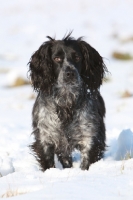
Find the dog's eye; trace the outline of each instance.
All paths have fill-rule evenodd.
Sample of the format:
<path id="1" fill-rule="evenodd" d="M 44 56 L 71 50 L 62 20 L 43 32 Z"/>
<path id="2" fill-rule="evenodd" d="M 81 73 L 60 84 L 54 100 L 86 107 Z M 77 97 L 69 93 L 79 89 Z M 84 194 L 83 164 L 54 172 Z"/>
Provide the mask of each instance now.
<path id="1" fill-rule="evenodd" d="M 56 57 L 54 58 L 55 62 L 61 62 L 63 60 L 59 57 Z"/>
<path id="2" fill-rule="evenodd" d="M 76 62 L 80 61 L 80 58 L 77 54 L 75 57 Z"/>

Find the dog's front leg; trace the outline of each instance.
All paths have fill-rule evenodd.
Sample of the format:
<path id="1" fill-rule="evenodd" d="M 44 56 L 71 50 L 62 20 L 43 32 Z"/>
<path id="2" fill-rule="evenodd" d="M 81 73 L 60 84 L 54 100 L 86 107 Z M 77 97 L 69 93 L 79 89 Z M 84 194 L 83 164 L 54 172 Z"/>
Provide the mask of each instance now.
<path id="1" fill-rule="evenodd" d="M 80 148 L 81 156 L 81 161 L 80 168 L 83 170 L 88 170 L 90 165 L 89 153 L 90 151 L 91 145 L 90 144 L 90 140 L 86 140 L 88 139 L 81 141 L 80 140 L 79 150 Z"/>
<path id="2" fill-rule="evenodd" d="M 44 167 L 43 165 L 44 170 L 51 168 L 53 168 L 55 166 L 54 163 L 54 145 L 49 144 L 45 143 L 43 145 L 43 152 L 44 154 L 42 159 L 44 160 Z"/>
<path id="3" fill-rule="evenodd" d="M 89 158 L 89 151 L 85 148 L 84 147 L 81 151 L 81 163 L 80 168 L 83 170 L 88 170 L 90 165 Z"/>
<path id="4" fill-rule="evenodd" d="M 36 158 L 40 165 L 42 171 L 46 171 L 44 170 L 54 167 L 54 145 L 49 144 L 45 143 L 42 144 L 39 139 L 36 139 L 36 140 L 30 147 L 34 153 Z"/>
<path id="5" fill-rule="evenodd" d="M 56 153 L 58 157 L 58 158 L 61 163 L 64 169 L 65 168 L 71 168 L 72 166 L 72 160 L 71 149 L 66 138 L 61 136 L 59 145 L 56 151 Z"/>

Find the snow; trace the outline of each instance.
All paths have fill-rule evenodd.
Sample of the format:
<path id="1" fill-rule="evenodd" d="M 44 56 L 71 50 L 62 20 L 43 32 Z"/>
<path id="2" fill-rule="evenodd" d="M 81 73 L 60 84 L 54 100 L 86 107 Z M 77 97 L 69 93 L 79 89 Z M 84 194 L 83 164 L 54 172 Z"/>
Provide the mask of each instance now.
<path id="1" fill-rule="evenodd" d="M 1 42 L 0 54 L 0 137 L 0 198 L 6 198 L 23 199 L 27 200 L 32 199 L 45 199 L 64 200 L 68 199 L 75 200 L 84 200 L 93 199 L 98 200 L 133 199 L 133 107 L 133 61 L 122 61 L 113 59 L 111 55 L 113 51 L 127 52 L 133 55 L 133 41 L 123 42 L 133 36 L 131 21 L 133 21 L 133 4 L 132 0 L 125 1 L 117 0 L 103 0 L 99 1 L 85 0 L 69 0 L 65 1 L 57 0 L 37 0 L 11 0 L 1 1 L 0 14 L 1 25 L 0 34 L 0 44 Z M 14 82 L 17 77 L 27 78 L 27 74 L 28 68 L 27 64 L 33 52 L 46 40 L 46 36 L 49 35 L 58 39 L 62 38 L 69 30 L 73 30 L 73 36 L 77 38 L 84 35 L 86 40 L 102 55 L 110 73 L 108 75 L 109 81 L 105 82 L 101 88 L 101 93 L 105 100 L 107 113 L 105 121 L 106 125 L 107 144 L 108 146 L 105 154 L 105 158 L 96 163 L 91 165 L 89 171 L 83 171 L 79 169 L 80 154 L 76 151 L 73 153 L 74 167 L 70 169 L 62 169 L 55 155 L 56 164 L 56 168 L 48 170 L 44 173 L 40 171 L 37 163 L 28 147 L 32 143 L 31 112 L 35 95 L 30 85 L 26 85 L 19 87 L 10 87 Z M 126 90 L 130 93 L 132 97 L 121 97 Z"/>

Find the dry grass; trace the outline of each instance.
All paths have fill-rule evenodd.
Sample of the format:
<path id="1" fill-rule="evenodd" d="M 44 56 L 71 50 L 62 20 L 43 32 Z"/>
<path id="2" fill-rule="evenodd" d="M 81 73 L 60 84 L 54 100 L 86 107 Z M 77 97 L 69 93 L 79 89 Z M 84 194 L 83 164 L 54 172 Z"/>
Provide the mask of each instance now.
<path id="1" fill-rule="evenodd" d="M 16 87 L 30 84 L 30 82 L 29 81 L 24 79 L 25 78 L 19 77 L 17 77 L 11 85 L 8 86 L 11 87 Z"/>
<path id="2" fill-rule="evenodd" d="M 127 152 L 125 156 L 125 160 L 128 160 L 132 158 L 131 152 Z"/>
<path id="3" fill-rule="evenodd" d="M 123 43 L 126 43 L 133 42 L 133 36 L 129 36 L 129 37 L 121 39 L 122 44 Z"/>
<path id="4" fill-rule="evenodd" d="M 122 157 L 122 162 L 120 170 L 122 174 L 123 174 L 123 173 L 125 169 L 125 164 L 126 160 L 128 160 L 132 158 L 131 152 L 129 151 L 127 151 L 126 155 L 125 155 L 123 159 Z"/>
<path id="5" fill-rule="evenodd" d="M 133 60 L 133 56 L 129 53 L 123 53 L 115 51 L 115 52 L 112 53 L 112 57 L 119 60 L 125 60 L 125 61 L 129 60 Z"/>
<path id="6" fill-rule="evenodd" d="M 9 72 L 10 70 L 7 68 L 0 68 L 0 74 L 5 74 Z"/>
<path id="7" fill-rule="evenodd" d="M 29 95 L 28 99 L 31 100 L 36 98 L 36 95 L 32 93 L 33 94 Z"/>
<path id="8" fill-rule="evenodd" d="M 121 98 L 126 98 L 133 97 L 133 94 L 127 90 L 126 90 L 121 94 Z"/>
<path id="9" fill-rule="evenodd" d="M 120 168 L 121 173 L 122 175 L 125 168 L 125 160 L 123 160 Z"/>
<path id="10" fill-rule="evenodd" d="M 11 197 L 25 194 L 29 192 L 30 191 L 19 191 L 18 189 L 14 190 L 13 189 L 9 189 L 0 197 L 3 198 L 7 198 Z"/>

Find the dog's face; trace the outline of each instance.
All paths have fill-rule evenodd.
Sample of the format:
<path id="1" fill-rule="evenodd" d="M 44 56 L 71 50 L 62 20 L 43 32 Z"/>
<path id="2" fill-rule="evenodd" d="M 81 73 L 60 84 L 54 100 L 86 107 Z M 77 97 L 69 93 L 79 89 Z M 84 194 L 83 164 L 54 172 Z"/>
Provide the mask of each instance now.
<path id="1" fill-rule="evenodd" d="M 102 80 L 106 71 L 107 71 L 102 58 L 98 52 L 92 47 L 87 43 L 80 38 L 76 40 L 70 37 L 70 33 L 67 37 L 61 40 L 56 40 L 48 37 L 50 40 L 41 45 L 39 49 L 33 54 L 29 63 L 30 75 L 33 87 L 37 91 L 45 91 L 45 93 L 49 93 L 54 84 L 58 82 L 60 84 L 72 84 L 82 79 L 86 86 L 92 93 L 98 89 L 102 83 Z"/>
<path id="2" fill-rule="evenodd" d="M 75 41 L 71 42 L 61 41 L 57 41 L 52 47 L 51 53 L 51 57 L 53 65 L 53 68 L 56 80 L 58 80 L 59 84 L 73 84 L 78 81 L 79 81 L 82 67 L 82 59 L 83 59 L 81 50 L 80 50 L 79 46 Z"/>

